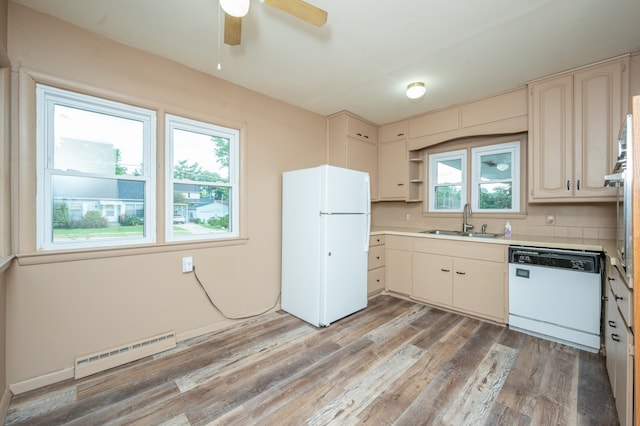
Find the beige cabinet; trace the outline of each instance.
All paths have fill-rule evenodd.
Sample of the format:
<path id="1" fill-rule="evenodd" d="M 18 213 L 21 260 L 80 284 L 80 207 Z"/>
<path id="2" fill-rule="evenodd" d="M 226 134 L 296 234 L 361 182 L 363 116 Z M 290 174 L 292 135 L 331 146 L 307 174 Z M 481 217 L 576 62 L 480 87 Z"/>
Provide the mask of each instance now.
<path id="1" fill-rule="evenodd" d="M 384 290 L 385 286 L 385 236 L 383 235 L 370 236 L 368 260 L 368 279 L 367 281 L 368 295 L 372 296 L 377 294 Z"/>
<path id="2" fill-rule="evenodd" d="M 410 297 L 412 284 L 412 237 L 390 235 L 385 236 L 385 253 L 386 289 L 389 291 Z"/>
<path id="3" fill-rule="evenodd" d="M 330 165 L 368 172 L 370 177 L 371 199 L 375 201 L 378 200 L 378 131 L 377 126 L 347 112 L 341 112 L 327 118 L 327 160 Z"/>
<path id="4" fill-rule="evenodd" d="M 615 199 L 615 189 L 603 187 L 603 177 L 610 172 L 617 156 L 616 142 L 623 116 L 627 112 L 628 98 L 628 76 L 629 58 L 627 56 L 529 83 L 529 202 L 564 202 L 611 201 Z"/>
<path id="5" fill-rule="evenodd" d="M 413 250 L 413 265 L 412 297 L 426 302 L 460 311 L 506 324 L 507 316 L 506 296 L 507 282 L 507 247 L 501 245 L 420 238 L 415 238 Z"/>
<path id="6" fill-rule="evenodd" d="M 633 335 L 630 329 L 633 317 L 632 311 L 633 307 L 632 290 L 628 288 L 617 268 L 608 262 L 607 267 L 607 277 L 605 315 L 605 341 L 606 363 L 620 423 L 623 426 L 633 424 L 634 415 L 633 408 L 633 376 L 634 344 Z"/>
<path id="7" fill-rule="evenodd" d="M 413 252 L 413 276 L 412 297 L 430 303 L 440 306 L 451 307 L 453 304 L 453 257 L 429 253 Z"/>
<path id="8" fill-rule="evenodd" d="M 386 200 L 406 200 L 406 188 L 407 162 L 406 139 L 392 141 L 379 144 L 380 167 L 379 182 L 379 198 L 381 201 Z"/>

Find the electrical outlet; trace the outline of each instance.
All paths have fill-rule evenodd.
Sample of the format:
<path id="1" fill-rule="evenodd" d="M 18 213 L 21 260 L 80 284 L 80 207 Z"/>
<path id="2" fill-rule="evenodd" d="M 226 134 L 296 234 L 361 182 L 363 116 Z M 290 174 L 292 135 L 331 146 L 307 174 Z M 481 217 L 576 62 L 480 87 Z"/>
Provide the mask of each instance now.
<path id="1" fill-rule="evenodd" d="M 549 225 L 555 225 L 556 219 L 556 218 L 555 214 L 547 214 L 546 217 L 546 224 Z"/>
<path id="2" fill-rule="evenodd" d="M 406 213 L 405 216 L 405 220 L 407 221 L 411 220 L 411 215 L 408 213 Z"/>
<path id="3" fill-rule="evenodd" d="M 182 272 L 185 273 L 192 272 L 193 270 L 193 258 L 190 256 L 186 257 L 182 257 Z"/>

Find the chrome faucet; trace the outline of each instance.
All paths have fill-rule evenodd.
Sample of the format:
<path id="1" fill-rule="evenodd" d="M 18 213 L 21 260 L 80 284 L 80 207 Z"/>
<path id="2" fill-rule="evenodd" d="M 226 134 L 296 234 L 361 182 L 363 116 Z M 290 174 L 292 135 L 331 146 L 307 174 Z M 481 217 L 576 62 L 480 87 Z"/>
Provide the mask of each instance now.
<path id="1" fill-rule="evenodd" d="M 473 229 L 474 225 L 467 223 L 468 217 L 469 215 L 470 217 L 472 213 L 471 211 L 471 207 L 469 203 L 466 203 L 463 209 L 463 220 L 462 231 L 467 233 L 469 229 Z"/>

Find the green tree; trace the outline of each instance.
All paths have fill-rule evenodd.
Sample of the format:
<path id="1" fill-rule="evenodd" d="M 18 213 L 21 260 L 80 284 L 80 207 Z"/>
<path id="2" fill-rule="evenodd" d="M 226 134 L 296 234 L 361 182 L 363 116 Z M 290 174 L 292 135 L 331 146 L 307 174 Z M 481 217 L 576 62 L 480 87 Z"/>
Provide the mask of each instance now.
<path id="1" fill-rule="evenodd" d="M 115 148 L 115 175 L 123 175 L 127 174 L 127 167 L 121 165 L 121 153 L 120 149 Z"/>

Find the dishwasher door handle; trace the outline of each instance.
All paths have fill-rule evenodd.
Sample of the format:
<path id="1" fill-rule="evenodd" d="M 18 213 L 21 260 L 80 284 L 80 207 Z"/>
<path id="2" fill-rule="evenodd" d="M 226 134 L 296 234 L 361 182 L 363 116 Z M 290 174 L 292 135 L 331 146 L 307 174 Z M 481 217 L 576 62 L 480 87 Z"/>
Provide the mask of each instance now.
<path id="1" fill-rule="evenodd" d="M 516 277 L 529 279 L 530 277 L 530 271 L 529 269 L 517 268 L 516 269 L 515 273 Z"/>

